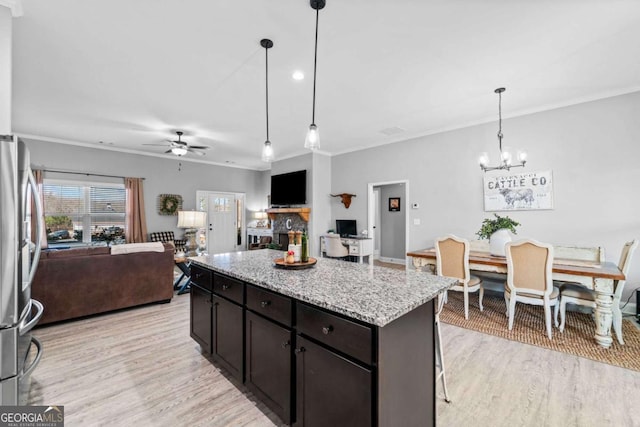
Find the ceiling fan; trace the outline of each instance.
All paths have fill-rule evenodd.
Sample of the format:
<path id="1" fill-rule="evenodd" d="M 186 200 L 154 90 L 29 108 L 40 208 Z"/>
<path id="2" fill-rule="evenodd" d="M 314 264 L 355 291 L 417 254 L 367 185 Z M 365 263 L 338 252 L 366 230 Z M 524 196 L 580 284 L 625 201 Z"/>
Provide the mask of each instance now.
<path id="1" fill-rule="evenodd" d="M 195 145 L 190 145 L 186 142 L 181 140 L 181 136 L 183 135 L 183 131 L 175 131 L 178 136 L 178 140 L 168 140 L 169 144 L 144 144 L 142 145 L 157 146 L 166 146 L 170 147 L 169 150 L 165 151 L 165 154 L 171 153 L 177 156 L 183 156 L 189 152 L 202 156 L 206 154 L 205 152 L 200 150 L 206 150 L 210 148 L 209 146 Z"/>

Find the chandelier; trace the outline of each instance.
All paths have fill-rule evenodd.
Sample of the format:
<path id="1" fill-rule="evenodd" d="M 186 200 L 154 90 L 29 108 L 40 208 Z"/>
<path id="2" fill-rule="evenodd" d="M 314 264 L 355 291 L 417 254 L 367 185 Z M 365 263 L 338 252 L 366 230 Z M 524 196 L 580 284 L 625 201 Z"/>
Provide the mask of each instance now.
<path id="1" fill-rule="evenodd" d="M 503 88 L 498 88 L 493 91 L 499 95 L 499 129 L 497 134 L 498 138 L 500 155 L 500 164 L 497 166 L 488 166 L 489 162 L 489 156 L 487 152 L 480 153 L 479 164 L 482 170 L 485 172 L 493 170 L 509 170 L 514 167 L 525 167 L 527 156 L 526 152 L 522 151 L 517 151 L 517 159 L 519 163 L 515 164 L 512 164 L 513 156 L 508 148 L 503 148 L 502 139 L 503 139 L 502 128 L 501 105 L 501 95 L 507 89 Z"/>

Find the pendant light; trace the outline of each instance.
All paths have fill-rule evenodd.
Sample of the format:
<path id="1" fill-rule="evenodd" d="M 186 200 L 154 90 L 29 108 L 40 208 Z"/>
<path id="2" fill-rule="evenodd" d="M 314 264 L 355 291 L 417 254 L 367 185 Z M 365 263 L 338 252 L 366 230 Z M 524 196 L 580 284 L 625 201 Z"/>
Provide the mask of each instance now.
<path id="1" fill-rule="evenodd" d="M 315 48 L 314 55 L 314 66 L 313 89 L 313 103 L 312 122 L 307 133 L 305 141 L 305 148 L 316 150 L 320 148 L 320 143 L 319 132 L 315 122 L 315 108 L 316 86 L 317 53 L 318 37 L 318 30 L 319 10 L 325 7 L 327 1 L 323 0 L 310 0 L 310 5 L 316 12 Z"/>
<path id="2" fill-rule="evenodd" d="M 273 42 L 268 39 L 263 39 L 260 41 L 260 45 L 265 48 L 265 68 L 266 72 L 265 76 L 266 98 L 266 140 L 264 143 L 262 153 L 262 161 L 267 162 L 272 162 L 274 158 L 273 148 L 269 139 L 269 113 L 268 90 L 268 49 L 273 47 Z"/>
<path id="3" fill-rule="evenodd" d="M 503 150 L 502 141 L 503 136 L 501 128 L 502 123 L 501 110 L 501 95 L 507 89 L 503 88 L 498 88 L 493 91 L 499 95 L 499 124 L 498 137 L 500 156 L 500 163 L 498 166 L 492 167 L 487 166 L 489 162 L 489 158 L 488 153 L 485 152 L 480 155 L 479 160 L 479 164 L 482 170 L 485 172 L 493 170 L 509 170 L 514 167 L 525 167 L 527 155 L 525 151 L 520 151 L 516 154 L 520 163 L 516 164 L 511 164 L 513 155 L 506 147 Z"/>

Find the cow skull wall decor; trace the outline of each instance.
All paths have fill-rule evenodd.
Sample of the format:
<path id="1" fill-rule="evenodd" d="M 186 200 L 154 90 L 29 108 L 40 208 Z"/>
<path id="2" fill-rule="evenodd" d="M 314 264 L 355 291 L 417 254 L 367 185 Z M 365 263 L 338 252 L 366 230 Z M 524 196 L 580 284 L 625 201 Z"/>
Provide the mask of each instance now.
<path id="1" fill-rule="evenodd" d="M 342 193 L 341 194 L 337 194 L 335 195 L 331 194 L 332 197 L 341 197 L 341 201 L 348 210 L 352 200 L 352 197 L 356 197 L 356 194 Z"/>

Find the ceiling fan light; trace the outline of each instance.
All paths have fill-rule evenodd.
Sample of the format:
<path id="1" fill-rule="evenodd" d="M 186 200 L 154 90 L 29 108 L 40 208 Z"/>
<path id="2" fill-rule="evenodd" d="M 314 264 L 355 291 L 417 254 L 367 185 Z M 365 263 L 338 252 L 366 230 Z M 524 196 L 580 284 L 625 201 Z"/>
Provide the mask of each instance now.
<path id="1" fill-rule="evenodd" d="M 262 152 L 262 161 L 265 162 L 272 162 L 274 158 L 273 148 L 272 147 L 271 142 L 267 140 L 267 141 L 264 142 L 264 144 Z"/>
<path id="2" fill-rule="evenodd" d="M 171 151 L 174 155 L 181 156 L 185 155 L 188 151 L 186 148 L 182 147 L 173 147 L 172 146 Z"/>
<path id="3" fill-rule="evenodd" d="M 320 143 L 319 130 L 315 124 L 311 124 L 307 133 L 304 147 L 311 150 L 316 150 L 320 148 Z"/>

